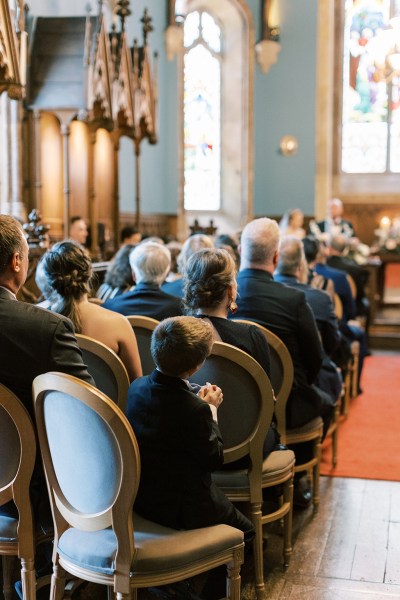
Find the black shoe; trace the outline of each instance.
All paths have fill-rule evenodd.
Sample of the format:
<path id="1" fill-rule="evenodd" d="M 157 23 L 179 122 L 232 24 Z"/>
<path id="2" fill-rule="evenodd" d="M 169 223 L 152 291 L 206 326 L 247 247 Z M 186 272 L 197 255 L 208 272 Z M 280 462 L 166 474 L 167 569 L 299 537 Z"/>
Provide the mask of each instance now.
<path id="1" fill-rule="evenodd" d="M 306 508 L 311 504 L 312 500 L 312 492 L 307 483 L 304 479 L 300 479 L 294 483 L 293 500 L 293 506 L 297 508 L 302 508 L 302 509 Z"/>

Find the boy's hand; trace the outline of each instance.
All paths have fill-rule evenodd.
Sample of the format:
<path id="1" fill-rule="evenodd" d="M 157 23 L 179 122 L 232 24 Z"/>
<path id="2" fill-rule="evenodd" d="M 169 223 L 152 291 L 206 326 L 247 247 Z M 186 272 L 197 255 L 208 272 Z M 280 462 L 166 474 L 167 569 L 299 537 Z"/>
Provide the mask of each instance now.
<path id="1" fill-rule="evenodd" d="M 217 408 L 219 407 L 223 400 L 223 394 L 221 388 L 213 384 L 207 382 L 205 386 L 202 386 L 197 395 L 203 400 L 209 404 L 211 404 Z"/>

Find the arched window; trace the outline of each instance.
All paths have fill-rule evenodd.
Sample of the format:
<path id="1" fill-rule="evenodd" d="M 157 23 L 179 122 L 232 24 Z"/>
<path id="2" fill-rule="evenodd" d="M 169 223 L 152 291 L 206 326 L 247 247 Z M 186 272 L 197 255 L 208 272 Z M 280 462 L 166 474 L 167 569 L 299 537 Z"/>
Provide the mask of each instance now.
<path id="1" fill-rule="evenodd" d="M 194 11 L 187 15 L 184 24 L 184 127 L 184 209 L 189 210 L 219 210 L 221 205 L 221 29 L 208 12 Z"/>
<path id="2" fill-rule="evenodd" d="M 344 27 L 343 84 L 341 170 L 345 173 L 400 173 L 400 0 L 344 0 L 345 12 Z"/>
<path id="3" fill-rule="evenodd" d="M 180 182 L 179 191 L 178 228 L 182 236 L 186 234 L 188 221 L 194 218 L 211 218 L 219 231 L 239 230 L 253 214 L 253 89 L 254 67 L 254 27 L 251 11 L 246 0 L 172 0 L 176 22 L 183 24 L 183 50 L 178 65 L 178 71 L 180 95 L 178 107 L 180 138 Z"/>

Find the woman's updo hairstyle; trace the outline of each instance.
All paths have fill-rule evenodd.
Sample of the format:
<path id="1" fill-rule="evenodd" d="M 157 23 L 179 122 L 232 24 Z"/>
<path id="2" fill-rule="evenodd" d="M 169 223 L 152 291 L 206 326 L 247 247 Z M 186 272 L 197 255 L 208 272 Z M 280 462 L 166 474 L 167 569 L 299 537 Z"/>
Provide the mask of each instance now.
<path id="1" fill-rule="evenodd" d="M 194 253 L 188 260 L 185 267 L 184 286 L 184 303 L 188 312 L 194 313 L 200 308 L 214 308 L 222 302 L 225 296 L 228 286 L 231 285 L 236 275 L 236 268 L 235 263 L 229 252 L 223 249 L 210 248 L 205 248 Z"/>
<path id="2" fill-rule="evenodd" d="M 83 295 L 90 292 L 90 283 L 93 271 L 91 261 L 85 249 L 78 243 L 72 240 L 67 240 L 55 244 L 50 251 L 45 254 L 42 260 L 42 268 L 48 284 L 56 293 L 51 297 L 51 310 L 68 317 L 73 321 L 77 333 L 81 332 L 81 322 L 77 305 Z"/>

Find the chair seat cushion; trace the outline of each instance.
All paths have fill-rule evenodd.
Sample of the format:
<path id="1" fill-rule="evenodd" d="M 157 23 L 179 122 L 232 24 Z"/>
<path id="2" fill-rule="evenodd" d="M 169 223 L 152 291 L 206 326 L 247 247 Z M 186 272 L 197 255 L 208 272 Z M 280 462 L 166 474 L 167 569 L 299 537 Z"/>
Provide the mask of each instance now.
<path id="1" fill-rule="evenodd" d="M 8 516 L 0 515 L 0 542 L 15 542 L 17 539 L 17 533 L 18 519 Z"/>
<path id="2" fill-rule="evenodd" d="M 310 434 L 318 429 L 323 427 L 323 422 L 321 417 L 317 417 L 299 427 L 291 429 L 287 429 L 286 434 L 286 439 L 287 443 L 293 443 L 291 439 L 296 437 Z"/>
<path id="3" fill-rule="evenodd" d="M 272 475 L 275 477 L 280 474 L 284 474 L 287 470 L 291 468 L 294 462 L 294 453 L 290 450 L 273 451 L 263 462 L 263 466 L 262 481 L 264 482 Z M 212 474 L 213 481 L 221 488 L 230 488 L 245 489 L 249 487 L 248 474 L 248 470 L 244 469 L 243 470 L 231 471 L 219 471 Z"/>
<path id="4" fill-rule="evenodd" d="M 230 547 L 242 544 L 243 540 L 243 533 L 235 528 L 225 525 L 218 525 L 190 531 L 179 531 L 165 527 L 149 521 L 135 514 L 134 519 L 134 525 L 135 555 L 132 567 L 132 574 L 144 575 L 154 572 L 168 572 L 174 569 L 200 560 Z M 117 544 L 114 532 L 110 529 L 94 532 L 87 532 L 71 528 L 60 537 L 58 548 L 61 557 L 78 566 L 109 575 L 114 573 L 115 566 L 114 562 Z"/>

